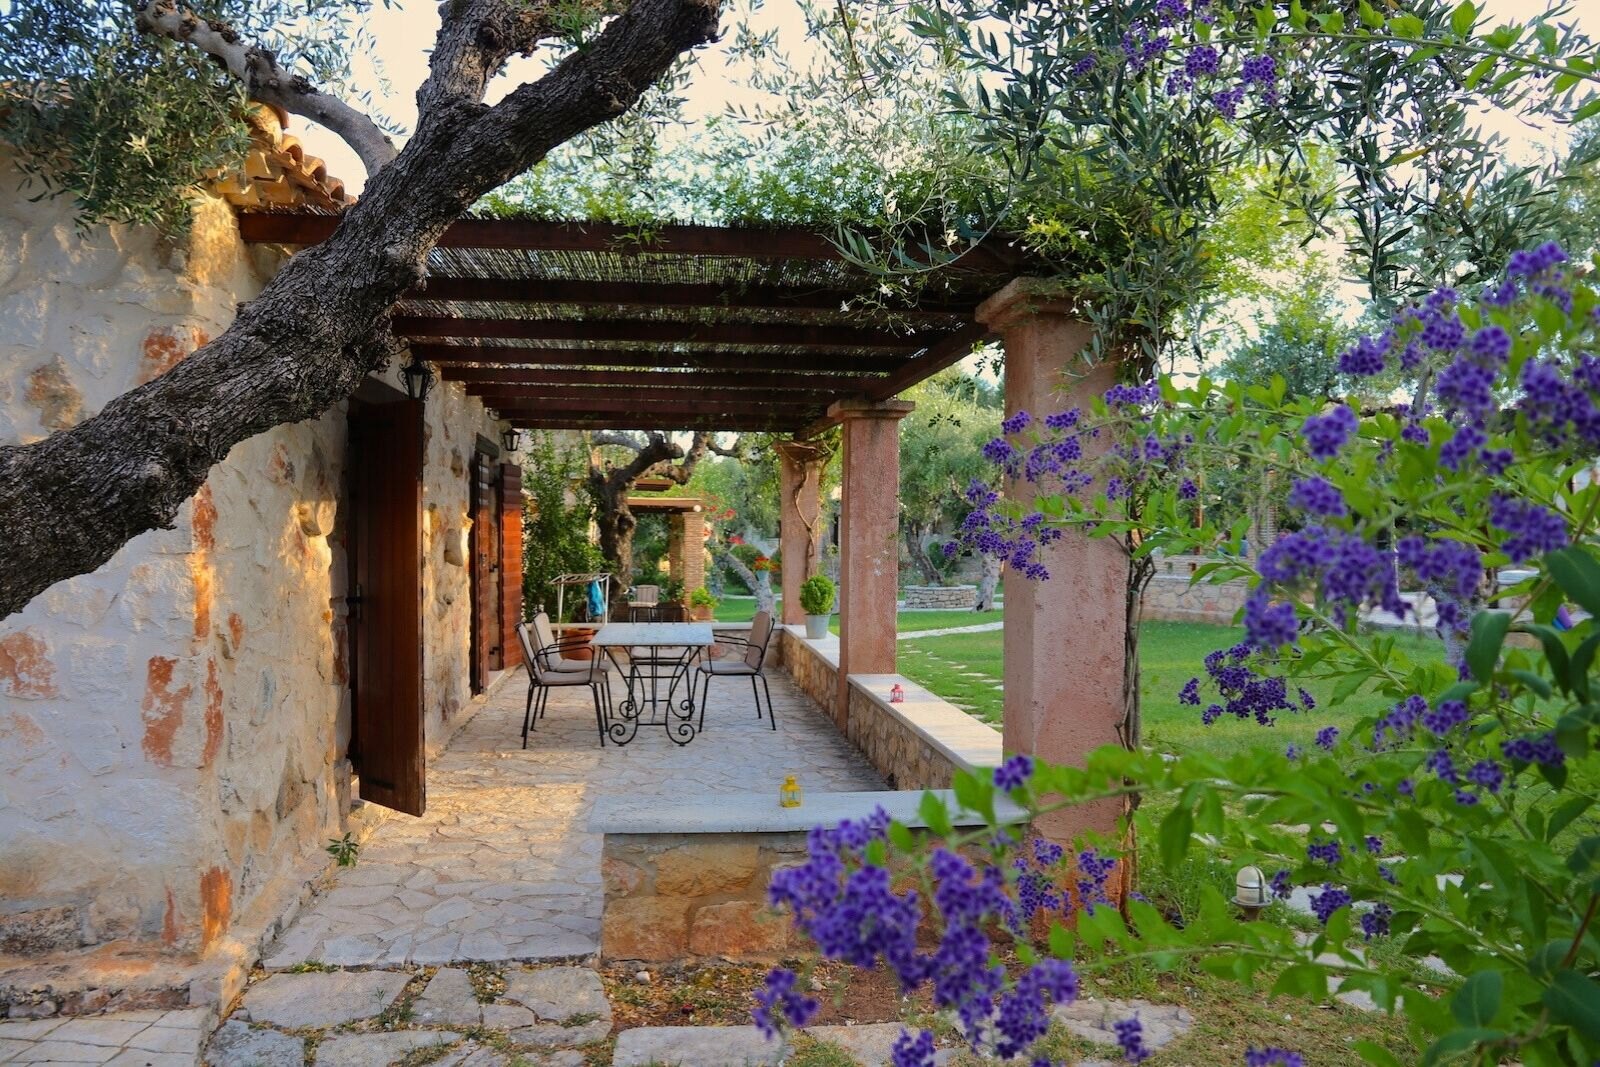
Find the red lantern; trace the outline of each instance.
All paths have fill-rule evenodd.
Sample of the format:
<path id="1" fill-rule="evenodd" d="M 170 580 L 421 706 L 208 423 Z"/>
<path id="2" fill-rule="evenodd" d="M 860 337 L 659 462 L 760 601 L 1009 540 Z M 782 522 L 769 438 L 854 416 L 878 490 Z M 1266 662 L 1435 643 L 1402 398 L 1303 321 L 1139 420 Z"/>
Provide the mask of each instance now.
<path id="1" fill-rule="evenodd" d="M 891 688 L 889 697 L 890 703 L 899 703 L 904 702 L 905 696 L 905 692 L 903 688 L 900 684 L 896 683 Z"/>

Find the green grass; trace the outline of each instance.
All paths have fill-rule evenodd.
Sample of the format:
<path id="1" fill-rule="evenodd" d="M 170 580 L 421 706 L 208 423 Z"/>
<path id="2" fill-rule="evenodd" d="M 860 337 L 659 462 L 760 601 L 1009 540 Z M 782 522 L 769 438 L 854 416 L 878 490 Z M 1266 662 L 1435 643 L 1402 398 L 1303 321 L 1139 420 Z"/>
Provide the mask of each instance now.
<path id="1" fill-rule="evenodd" d="M 1308 744 L 1317 730 L 1330 724 L 1345 728 L 1362 717 L 1382 711 L 1387 702 L 1375 693 L 1358 692 L 1333 709 L 1321 707 L 1312 714 L 1280 716 L 1277 726 L 1266 734 L 1254 726 L 1229 720 L 1208 727 L 1201 724 L 1199 709 L 1178 704 L 1177 693 L 1188 678 L 1203 673 L 1202 659 L 1209 652 L 1235 644 L 1243 637 L 1239 628 L 1192 623 L 1147 622 L 1141 632 L 1140 649 L 1145 743 L 1151 747 L 1178 752 L 1203 751 L 1224 754 L 1269 738 L 1273 745 Z M 1003 678 L 1001 632 L 913 639 L 900 644 L 899 669 L 906 676 L 991 723 L 1000 722 L 1003 692 L 993 687 Z M 1401 646 L 1412 658 L 1443 660 L 1442 645 L 1427 637 L 1399 636 Z M 1331 687 L 1321 682 L 1306 686 L 1320 704 L 1325 704 Z"/>
<path id="2" fill-rule="evenodd" d="M 908 632 L 976 625 L 1000 621 L 1003 612 L 996 610 L 985 612 L 963 611 L 920 611 L 900 612 L 896 618 L 899 632 Z M 718 622 L 735 623 L 748 622 L 754 617 L 756 601 L 753 597 L 731 597 L 721 600 L 714 612 L 714 620 Z M 838 619 L 835 615 L 830 625 L 833 633 L 838 633 Z M 781 598 L 778 603 L 781 610 Z"/>

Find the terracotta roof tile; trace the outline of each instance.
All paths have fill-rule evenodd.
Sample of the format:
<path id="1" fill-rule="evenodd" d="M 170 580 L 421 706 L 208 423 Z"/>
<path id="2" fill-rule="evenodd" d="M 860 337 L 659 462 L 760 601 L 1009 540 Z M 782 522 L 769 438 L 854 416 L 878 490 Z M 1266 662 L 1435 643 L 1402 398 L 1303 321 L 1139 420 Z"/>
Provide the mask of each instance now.
<path id="1" fill-rule="evenodd" d="M 247 118 L 251 131 L 252 147 L 238 166 L 216 173 L 209 184 L 211 191 L 235 206 L 244 208 L 285 207 L 313 207 L 325 210 L 338 210 L 353 202 L 341 180 L 328 174 L 326 164 L 319 158 L 307 155 L 299 139 L 284 132 L 288 122 L 287 114 L 269 106 L 259 105 Z"/>

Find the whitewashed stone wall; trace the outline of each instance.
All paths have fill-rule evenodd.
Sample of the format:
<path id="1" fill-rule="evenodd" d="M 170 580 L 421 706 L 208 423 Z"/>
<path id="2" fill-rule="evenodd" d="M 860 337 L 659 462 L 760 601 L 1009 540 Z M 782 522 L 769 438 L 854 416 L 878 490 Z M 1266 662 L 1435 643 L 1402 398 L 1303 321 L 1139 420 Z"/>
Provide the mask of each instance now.
<path id="1" fill-rule="evenodd" d="M 1142 614 L 1144 619 L 1231 625 L 1249 591 L 1248 584 L 1241 580 L 1215 584 L 1190 584 L 1196 567 L 1215 561 L 1212 557 L 1192 556 L 1166 556 L 1157 561 L 1157 568 L 1145 589 L 1142 600 Z"/>
<path id="2" fill-rule="evenodd" d="M 116 940 L 182 954 L 210 947 L 250 906 L 267 900 L 346 823 L 348 710 L 342 596 L 345 580 L 340 507 L 346 434 L 342 409 L 276 430 L 236 446 L 171 529 L 136 537 L 99 571 L 58 585 L 0 624 L 0 954 L 38 955 Z M 112 398 L 167 369 L 227 326 L 236 303 L 259 292 L 278 260 L 240 244 L 229 207 L 217 200 L 200 201 L 192 236 L 180 244 L 125 226 L 77 231 L 66 201 L 29 202 L 14 172 L 0 158 L 0 444 L 29 443 L 90 416 Z M 425 711 L 430 742 L 437 744 L 467 700 L 468 571 L 444 552 L 466 519 L 467 466 L 475 433 L 496 434 L 482 406 L 457 387 L 440 386 L 429 399 L 425 483 Z"/>
<path id="3" fill-rule="evenodd" d="M 922 609 L 967 610 L 974 608 L 977 598 L 977 589 L 975 585 L 955 585 L 951 586 L 907 586 L 904 590 L 904 607 L 911 610 Z"/>

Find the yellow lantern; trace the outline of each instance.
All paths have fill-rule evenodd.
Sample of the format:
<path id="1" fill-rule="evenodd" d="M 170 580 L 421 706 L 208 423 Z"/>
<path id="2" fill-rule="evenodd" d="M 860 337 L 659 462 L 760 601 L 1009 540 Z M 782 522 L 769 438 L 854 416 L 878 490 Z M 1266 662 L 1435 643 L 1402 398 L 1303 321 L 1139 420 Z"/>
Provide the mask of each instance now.
<path id="1" fill-rule="evenodd" d="M 780 788 L 779 799 L 780 806 L 786 808 L 796 808 L 802 805 L 802 794 L 801 787 L 795 775 L 791 774 L 786 776 Z"/>

